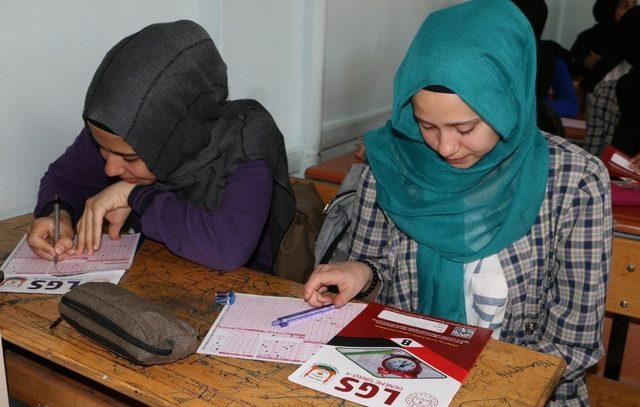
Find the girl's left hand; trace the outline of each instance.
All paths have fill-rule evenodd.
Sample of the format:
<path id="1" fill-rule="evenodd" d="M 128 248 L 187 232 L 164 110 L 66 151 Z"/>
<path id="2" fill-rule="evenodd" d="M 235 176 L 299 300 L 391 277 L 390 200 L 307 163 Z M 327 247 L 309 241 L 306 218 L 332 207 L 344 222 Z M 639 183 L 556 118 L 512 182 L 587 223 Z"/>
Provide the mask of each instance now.
<path id="1" fill-rule="evenodd" d="M 85 204 L 84 212 L 77 224 L 77 235 L 78 239 L 77 243 L 76 254 L 82 254 L 86 247 L 88 255 L 93 255 L 93 252 L 99 249 L 101 242 L 103 223 L 105 218 L 111 222 L 108 235 L 113 236 L 120 233 L 119 231 L 131 210 L 128 203 L 128 196 L 132 190 L 136 185 L 124 181 L 120 181 L 103 190 L 98 194 L 88 199 Z"/>

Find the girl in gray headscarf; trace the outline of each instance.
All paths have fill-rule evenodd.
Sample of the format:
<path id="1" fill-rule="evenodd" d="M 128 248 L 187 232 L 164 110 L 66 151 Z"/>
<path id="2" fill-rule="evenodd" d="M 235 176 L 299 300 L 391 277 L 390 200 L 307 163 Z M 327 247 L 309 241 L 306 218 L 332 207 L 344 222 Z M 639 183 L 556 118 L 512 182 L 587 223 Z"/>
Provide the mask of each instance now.
<path id="1" fill-rule="evenodd" d="M 215 269 L 230 270 L 246 265 L 263 270 L 271 270 L 276 249 L 294 213 L 295 203 L 289 182 L 283 137 L 266 109 L 254 100 L 227 101 L 226 66 L 211 39 L 203 28 L 191 21 L 179 21 L 171 23 L 154 24 L 122 40 L 109 51 L 98 68 L 87 92 L 83 116 L 86 126 L 66 152 L 51 165 L 42 179 L 33 223 L 28 236 L 29 245 L 42 257 L 50 259 L 57 255 L 62 260 L 86 250 L 90 255 L 100 247 L 103 220 L 109 221 L 108 236 L 115 240 L 128 217 L 148 237 L 163 243 L 176 254 Z M 55 194 L 60 198 L 62 210 L 61 237 L 55 247 L 50 240 L 53 234 L 52 207 Z"/>

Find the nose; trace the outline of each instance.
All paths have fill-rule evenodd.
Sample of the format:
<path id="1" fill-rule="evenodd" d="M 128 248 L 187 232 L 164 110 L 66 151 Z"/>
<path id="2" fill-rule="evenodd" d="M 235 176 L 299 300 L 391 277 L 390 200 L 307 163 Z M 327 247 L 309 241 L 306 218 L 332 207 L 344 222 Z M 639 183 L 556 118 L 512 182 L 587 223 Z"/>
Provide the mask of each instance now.
<path id="1" fill-rule="evenodd" d="M 107 153 L 105 166 L 105 174 L 110 177 L 120 176 L 120 175 L 124 174 L 123 158 L 117 155 L 111 153 Z"/>
<path id="2" fill-rule="evenodd" d="M 455 134 L 448 134 L 444 132 L 441 132 L 438 147 L 438 152 L 442 157 L 447 158 L 453 156 L 458 151 L 460 147 L 459 136 Z"/>

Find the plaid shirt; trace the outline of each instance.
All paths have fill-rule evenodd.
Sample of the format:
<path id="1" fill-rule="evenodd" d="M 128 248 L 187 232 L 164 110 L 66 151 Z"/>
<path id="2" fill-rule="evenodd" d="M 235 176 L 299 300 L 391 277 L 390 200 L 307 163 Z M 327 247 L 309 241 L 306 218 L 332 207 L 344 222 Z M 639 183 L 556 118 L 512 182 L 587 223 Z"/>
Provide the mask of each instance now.
<path id="1" fill-rule="evenodd" d="M 501 340 L 562 357 L 567 361 L 567 367 L 555 392 L 550 401 L 550 405 L 588 405 L 588 395 L 584 377 L 584 370 L 597 362 L 603 354 L 601 332 L 605 309 L 605 296 L 610 264 L 612 225 L 608 174 L 601 161 L 557 136 L 547 136 L 550 155 L 550 166 L 545 197 L 535 223 L 527 235 L 499 252 L 498 256 L 509 287 L 509 297 L 501 334 Z M 376 203 L 375 179 L 369 167 L 365 167 L 357 193 L 349 254 L 349 259 L 369 259 L 378 269 L 381 281 L 381 290 L 376 301 L 414 312 L 418 309 L 418 287 L 416 259 L 417 243 L 397 229 Z"/>
<path id="2" fill-rule="evenodd" d="M 586 106 L 586 133 L 582 148 L 597 156 L 601 155 L 606 145 L 610 144 L 613 138 L 615 130 L 621 115 L 617 101 L 616 90 L 617 81 L 601 81 L 595 88 L 593 92 L 588 95 Z"/>

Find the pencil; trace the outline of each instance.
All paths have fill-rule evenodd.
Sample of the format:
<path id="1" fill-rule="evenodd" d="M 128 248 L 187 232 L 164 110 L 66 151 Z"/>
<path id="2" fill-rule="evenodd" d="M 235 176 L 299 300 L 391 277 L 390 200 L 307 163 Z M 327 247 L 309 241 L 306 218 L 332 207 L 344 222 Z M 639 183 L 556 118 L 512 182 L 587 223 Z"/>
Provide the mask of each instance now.
<path id="1" fill-rule="evenodd" d="M 56 193 L 54 204 L 54 251 L 60 236 L 60 207 L 58 195 Z M 56 251 L 54 254 L 54 265 L 57 266 L 58 260 L 58 255 Z"/>

